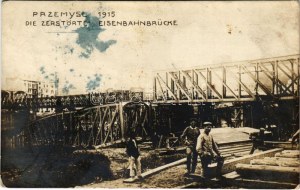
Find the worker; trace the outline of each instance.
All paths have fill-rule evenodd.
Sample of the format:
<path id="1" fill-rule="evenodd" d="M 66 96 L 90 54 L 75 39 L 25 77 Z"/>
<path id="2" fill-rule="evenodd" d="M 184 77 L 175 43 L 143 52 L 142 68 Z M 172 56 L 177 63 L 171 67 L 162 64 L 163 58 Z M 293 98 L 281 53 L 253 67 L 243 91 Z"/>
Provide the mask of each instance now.
<path id="1" fill-rule="evenodd" d="M 202 177 L 205 178 L 209 177 L 208 173 L 208 166 L 212 161 L 216 161 L 217 163 L 216 175 L 217 179 L 221 179 L 221 171 L 223 166 L 224 160 L 224 159 L 221 155 L 217 145 L 214 140 L 212 135 L 210 133 L 212 127 L 212 123 L 210 122 L 204 122 L 203 125 L 204 129 L 204 133 L 203 133 L 198 137 L 197 142 L 196 150 L 197 150 L 200 156 L 202 167 Z"/>
<path id="2" fill-rule="evenodd" d="M 255 133 L 251 133 L 249 137 L 252 141 L 252 147 L 249 154 L 253 154 L 256 149 L 263 150 L 264 150 L 264 142 L 265 136 L 264 134 L 265 130 L 264 128 L 260 128 L 258 134 L 257 132 Z"/>
<path id="3" fill-rule="evenodd" d="M 186 151 L 187 163 L 186 161 L 187 167 L 187 173 L 184 175 L 188 175 L 191 173 L 195 173 L 196 167 L 197 165 L 198 153 L 196 150 L 196 145 L 197 139 L 200 134 L 200 130 L 197 126 L 196 128 L 196 122 L 197 121 L 193 120 L 190 122 L 190 126 L 186 127 L 181 136 L 181 139 L 185 139 L 184 140 L 186 147 Z"/>
<path id="4" fill-rule="evenodd" d="M 141 172 L 141 161 L 140 154 L 137 142 L 135 138 L 135 137 L 134 133 L 130 133 L 126 148 L 126 152 L 129 157 L 129 161 L 130 177 L 133 178 L 138 179 L 142 179 Z"/>

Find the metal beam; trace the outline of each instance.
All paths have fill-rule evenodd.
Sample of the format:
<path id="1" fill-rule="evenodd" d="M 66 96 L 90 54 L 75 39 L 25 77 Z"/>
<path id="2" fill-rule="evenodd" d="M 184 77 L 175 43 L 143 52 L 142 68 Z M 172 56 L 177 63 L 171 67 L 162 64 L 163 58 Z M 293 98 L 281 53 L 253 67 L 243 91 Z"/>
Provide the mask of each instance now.
<path id="1" fill-rule="evenodd" d="M 222 97 L 218 91 L 216 91 L 214 87 L 208 82 L 206 82 L 206 84 L 211 90 L 215 92 L 215 93 L 219 99 L 222 99 Z M 208 80 L 207 79 L 200 71 L 194 70 L 197 74 L 201 76 L 204 80 Z"/>
<path id="2" fill-rule="evenodd" d="M 171 94 L 175 100 L 179 100 L 178 99 L 168 86 L 163 80 L 159 74 L 157 72 L 158 79 L 161 80 L 164 85 L 171 93 Z"/>
<path id="3" fill-rule="evenodd" d="M 193 81 L 192 77 L 189 76 L 188 73 L 187 73 L 184 71 L 182 71 L 182 72 L 190 82 L 191 82 L 193 86 L 196 90 L 201 96 L 204 100 L 208 100 L 206 99 L 206 95 L 204 91 L 199 87 L 195 81 Z"/>
<path id="4" fill-rule="evenodd" d="M 172 78 L 177 85 L 183 92 L 187 97 L 189 100 L 193 100 L 192 99 L 189 95 L 181 85 L 180 82 L 181 82 L 179 78 L 178 79 L 176 78 L 175 77 L 173 73 L 169 73 L 171 78 Z"/>
<path id="5" fill-rule="evenodd" d="M 225 86 L 228 90 L 229 88 L 229 90 L 237 100 L 239 98 L 237 96 L 232 89 L 225 83 L 224 79 L 221 78 L 217 73 L 212 70 L 210 71 L 215 74 L 213 75 L 215 76 L 220 80 L 222 81 L 223 86 Z M 224 96 L 223 98 L 225 98 Z"/>
<path id="6" fill-rule="evenodd" d="M 268 88 L 261 83 L 244 65 L 242 65 L 242 67 L 251 78 L 255 81 L 266 94 L 271 96 L 274 97 L 272 93 L 268 90 Z"/>

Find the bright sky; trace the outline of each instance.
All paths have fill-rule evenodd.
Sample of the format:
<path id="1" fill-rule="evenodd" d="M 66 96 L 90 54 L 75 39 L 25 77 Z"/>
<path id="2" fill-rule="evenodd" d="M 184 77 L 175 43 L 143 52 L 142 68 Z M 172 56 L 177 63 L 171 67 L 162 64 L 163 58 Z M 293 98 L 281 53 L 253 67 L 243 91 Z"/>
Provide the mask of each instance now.
<path id="1" fill-rule="evenodd" d="M 81 2 L 74 1 L 68 2 L 31 2 L 11 1 L 2 3 L 2 85 L 4 89 L 6 78 L 20 78 L 30 80 L 49 80 L 54 78 L 55 74 L 59 79 L 59 89 L 68 88 L 69 94 L 86 93 L 88 84 L 97 86 L 97 90 L 104 90 L 108 88 L 121 89 L 128 89 L 132 87 L 141 87 L 151 91 L 153 84 L 153 70 L 181 68 L 225 62 L 256 59 L 295 54 L 299 54 L 299 6 L 297 1 L 211 2 Z M 63 27 L 47 26 L 40 26 L 41 21 L 52 20 L 69 20 L 65 18 L 33 17 L 33 12 L 66 12 L 83 11 L 89 13 L 93 16 L 98 16 L 98 12 L 105 11 L 115 11 L 115 17 L 109 20 L 173 20 L 177 20 L 178 26 L 136 26 L 102 27 L 106 30 L 95 34 L 97 42 L 92 44 L 88 58 L 79 55 L 90 50 L 89 41 L 80 35 L 80 26 Z M 37 21 L 38 26 L 25 26 L 25 21 Z M 76 18 L 72 20 L 84 20 L 84 18 Z M 80 37 L 81 43 L 77 42 Z M 104 45 L 107 49 L 103 50 Z"/>

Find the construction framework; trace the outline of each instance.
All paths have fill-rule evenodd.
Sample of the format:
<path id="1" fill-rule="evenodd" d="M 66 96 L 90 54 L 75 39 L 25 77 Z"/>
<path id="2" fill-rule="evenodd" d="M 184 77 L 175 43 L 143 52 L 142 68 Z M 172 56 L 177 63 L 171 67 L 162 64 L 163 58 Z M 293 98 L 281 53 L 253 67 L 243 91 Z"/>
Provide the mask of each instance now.
<path id="1" fill-rule="evenodd" d="M 124 141 L 130 131 L 141 137 L 150 137 L 154 130 L 163 130 L 164 136 L 171 132 L 171 125 L 177 124 L 183 127 L 188 123 L 181 123 L 177 120 L 171 120 L 176 117 L 172 110 L 179 109 L 184 110 L 182 104 L 192 105 L 193 113 L 187 113 L 189 107 L 185 113 L 177 112 L 178 116 L 186 115 L 186 120 L 192 115 L 201 119 L 214 119 L 210 117 L 204 118 L 205 113 L 212 115 L 210 111 L 215 109 L 227 103 L 233 105 L 233 117 L 227 116 L 227 120 L 232 122 L 232 127 L 243 127 L 247 115 L 257 112 L 252 110 L 252 106 L 258 109 L 267 109 L 274 110 L 273 107 L 280 106 L 287 112 L 289 118 L 279 119 L 276 123 L 265 122 L 265 124 L 272 124 L 279 125 L 282 130 L 299 118 L 299 54 L 281 57 L 205 66 L 188 69 L 156 72 L 154 79 L 153 101 L 144 101 L 142 92 L 129 92 L 127 97 L 119 93 L 104 95 L 98 93 L 75 96 L 29 99 L 21 93 L 17 93 L 13 96 L 6 94 L 2 100 L 2 110 L 7 109 L 7 117 L 2 118 L 2 123 L 13 125 L 11 114 L 21 110 L 25 113 L 32 113 L 31 123 L 21 125 L 14 136 L 16 142 L 30 143 L 32 145 L 54 145 L 89 146 L 102 147 Z M 36 109 L 55 109 L 55 114 L 36 119 Z M 255 124 L 248 125 L 262 124 L 261 115 Z M 274 116 L 273 112 L 265 117 Z M 297 124 L 294 125 L 293 129 L 297 129 Z M 124 102 L 124 98 L 129 101 Z"/>
<path id="2" fill-rule="evenodd" d="M 291 55 L 289 56 L 279 57 L 231 63 L 227 63 L 215 65 L 209 65 L 188 69 L 164 71 L 155 72 L 153 92 L 154 102 L 159 103 L 182 103 L 213 102 L 233 102 L 254 101 L 260 98 L 264 98 L 280 100 L 295 99 L 299 98 L 299 55 Z"/>
<path id="3" fill-rule="evenodd" d="M 114 104 L 90 107 L 79 111 L 68 112 L 64 112 L 45 117 L 34 121 L 26 127 L 25 134 L 27 137 L 30 144 L 34 146 L 47 145 L 63 145 L 76 146 L 89 147 L 93 146 L 97 148 L 100 147 L 112 145 L 115 143 L 124 141 L 129 132 L 135 133 L 141 137 L 147 137 L 149 130 L 148 118 L 149 112 L 149 105 L 142 103 L 132 103 L 128 104 L 124 103 L 117 103 L 119 104 Z M 127 126 L 134 126 L 134 128 L 130 128 Z M 131 109 L 127 109 L 130 105 Z"/>

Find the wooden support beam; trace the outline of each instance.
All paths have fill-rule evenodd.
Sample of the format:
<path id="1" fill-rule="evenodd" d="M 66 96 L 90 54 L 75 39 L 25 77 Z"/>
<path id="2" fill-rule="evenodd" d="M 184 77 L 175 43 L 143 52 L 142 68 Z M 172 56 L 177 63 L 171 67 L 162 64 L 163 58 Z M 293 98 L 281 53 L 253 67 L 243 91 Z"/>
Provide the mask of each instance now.
<path id="1" fill-rule="evenodd" d="M 249 71 L 245 65 L 242 65 L 242 67 L 247 74 L 255 81 L 266 94 L 267 95 L 269 95 L 273 97 L 273 95 L 267 87 L 258 80 L 260 79 L 258 79 Z"/>
<path id="2" fill-rule="evenodd" d="M 295 183 L 299 182 L 299 176 L 300 168 L 298 167 L 286 167 L 274 166 L 260 165 L 240 164 L 240 163 L 236 165 L 236 170 L 238 174 L 249 179 L 261 179 L 275 181 L 288 182 Z"/>
<path id="3" fill-rule="evenodd" d="M 300 154 L 299 150 L 298 152 L 283 152 L 277 153 L 276 152 L 275 157 L 279 157 L 292 158 L 299 158 Z"/>
<path id="4" fill-rule="evenodd" d="M 238 173 L 234 172 L 231 172 L 222 176 L 225 178 L 225 184 L 230 185 L 235 187 L 251 189 L 291 189 L 296 187 L 297 185 L 297 183 L 278 182 L 274 181 L 269 181 L 258 179 L 251 179 L 241 178 L 241 177 Z"/>
<path id="5" fill-rule="evenodd" d="M 275 148 L 277 149 L 272 149 L 270 150 L 257 153 L 251 155 L 247 155 L 242 157 L 228 160 L 225 161 L 222 170 L 222 174 L 228 173 L 234 171 L 236 168 L 236 164 L 240 163 L 249 164 L 252 159 L 256 159 L 261 158 L 268 156 L 273 156 L 278 152 L 282 151 L 284 149 L 280 148 Z M 215 176 L 216 174 L 216 169 L 217 163 L 215 163 L 209 165 L 210 171 L 210 176 Z"/>
<path id="6" fill-rule="evenodd" d="M 236 77 L 234 73 L 229 69 L 227 70 L 231 75 L 229 76 L 233 77 L 237 82 L 238 80 L 239 86 L 239 98 L 241 98 L 241 91 L 240 87 L 242 87 L 248 94 L 249 95 L 253 98 L 255 98 L 255 96 L 249 89 L 240 79 L 241 78 Z"/>
<path id="7" fill-rule="evenodd" d="M 247 149 L 251 149 L 252 145 L 246 145 L 244 146 L 236 147 L 232 148 L 220 149 L 221 153 L 226 152 L 231 152 L 239 150 Z"/>
<path id="8" fill-rule="evenodd" d="M 125 140 L 121 139 L 119 140 L 117 140 L 113 142 L 106 143 L 99 145 L 92 146 L 96 149 L 98 149 L 110 147 L 117 144 L 121 144 L 125 142 Z"/>
<path id="9" fill-rule="evenodd" d="M 300 165 L 300 164 L 299 160 L 288 160 L 272 159 L 254 159 L 252 160 L 251 160 L 250 164 L 253 165 L 267 165 L 274 166 L 291 167 L 299 167 Z"/>
<path id="10" fill-rule="evenodd" d="M 252 143 L 248 143 L 246 144 L 240 144 L 228 146 L 225 146 L 219 147 L 219 150 L 225 150 L 235 148 L 248 146 L 252 146 Z"/>
<path id="11" fill-rule="evenodd" d="M 168 168 L 183 164 L 186 162 L 186 158 L 182 158 L 184 159 L 181 159 L 177 161 L 173 162 L 169 164 L 164 165 L 154 169 L 148 171 L 143 173 L 142 176 L 144 178 L 148 177 L 164 170 L 168 169 Z M 137 181 L 138 181 L 138 179 L 130 178 L 123 180 L 124 183 L 133 183 Z"/>
<path id="12" fill-rule="evenodd" d="M 228 156 L 232 156 L 237 153 L 243 152 L 247 152 L 247 150 L 249 155 L 251 148 L 252 147 L 248 147 L 248 148 L 241 149 L 229 151 L 223 152 L 221 150 L 221 155 L 223 156 L 227 155 Z"/>
<path id="13" fill-rule="evenodd" d="M 274 73 L 270 71 L 262 64 L 260 64 L 259 67 L 261 67 L 262 71 L 270 80 L 274 80 L 275 76 L 274 78 Z M 274 82 L 277 82 L 277 87 L 279 83 L 280 87 L 283 87 L 284 87 L 287 92 L 288 89 L 289 93 L 291 93 L 293 92 L 289 89 L 287 87 L 282 81 L 277 78 L 277 80 L 275 79 L 276 81 Z M 281 89 L 285 90 L 283 88 Z"/>
<path id="14" fill-rule="evenodd" d="M 223 85 L 225 88 L 225 89 L 222 90 L 225 91 L 226 88 L 230 91 L 236 100 L 237 99 L 239 98 L 237 96 L 232 89 L 226 84 L 226 80 L 224 78 L 222 79 L 217 73 L 212 70 L 211 71 L 214 75 L 215 76 L 220 80 L 221 80 Z M 225 94 L 226 96 L 226 93 L 222 93 Z M 225 98 L 224 96 L 223 98 Z M 226 74 L 226 71 L 225 72 Z"/>
<path id="15" fill-rule="evenodd" d="M 188 93 L 181 84 L 181 83 L 180 79 L 175 77 L 173 73 L 170 73 L 170 76 L 174 81 L 177 85 L 179 87 L 189 100 L 192 100 L 192 96 L 191 98 L 190 95 Z"/>
<path id="16" fill-rule="evenodd" d="M 290 161 L 300 161 L 300 159 L 298 158 L 291 158 L 277 157 L 264 157 L 265 160 L 275 160 Z"/>
<path id="17" fill-rule="evenodd" d="M 286 150 L 282 151 L 283 154 L 287 153 L 288 154 L 293 154 L 300 155 L 300 154 L 299 150 Z"/>
<path id="18" fill-rule="evenodd" d="M 278 64 L 278 66 L 277 66 L 279 70 L 280 70 L 290 79 L 292 79 L 292 76 L 283 69 L 282 69 L 281 65 L 283 64 Z"/>
<path id="19" fill-rule="evenodd" d="M 175 189 L 188 189 L 197 187 L 199 184 L 198 182 L 194 182 L 184 185 L 175 187 Z"/>
<path id="20" fill-rule="evenodd" d="M 193 86 L 203 99 L 206 100 L 206 95 L 204 91 L 199 87 L 197 83 L 193 81 L 192 77 L 191 77 L 186 73 L 184 71 L 182 72 L 186 77 L 190 82 L 191 82 Z"/>
<path id="21" fill-rule="evenodd" d="M 158 78 L 157 79 L 161 81 L 162 81 L 162 82 L 164 85 L 170 92 L 172 96 L 175 100 L 178 100 L 178 96 L 177 98 L 176 96 L 168 86 L 163 80 L 159 74 L 157 72 L 157 76 Z"/>
<path id="22" fill-rule="evenodd" d="M 292 142 L 286 142 L 270 141 L 265 141 L 264 144 L 268 147 L 278 148 L 291 149 L 296 149 L 297 147 L 296 145 L 291 143 Z"/>
<path id="23" fill-rule="evenodd" d="M 211 90 L 216 94 L 219 99 L 222 99 L 222 97 L 220 93 L 209 83 L 210 82 L 206 80 L 208 79 L 199 71 L 198 70 L 194 70 L 196 74 L 197 73 L 199 77 L 200 75 L 203 79 L 207 81 L 206 83 L 206 84 L 209 88 Z M 207 73 L 209 71 L 208 69 Z"/>
<path id="24" fill-rule="evenodd" d="M 167 96 L 166 98 L 164 91 L 162 87 L 159 79 L 157 80 L 160 88 L 160 90 L 162 94 L 164 101 L 168 100 L 167 99 Z"/>

